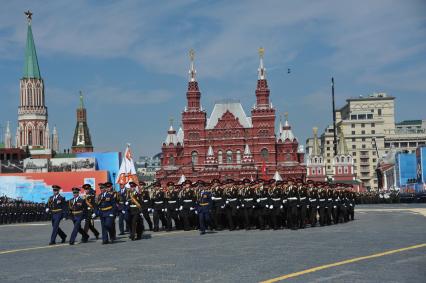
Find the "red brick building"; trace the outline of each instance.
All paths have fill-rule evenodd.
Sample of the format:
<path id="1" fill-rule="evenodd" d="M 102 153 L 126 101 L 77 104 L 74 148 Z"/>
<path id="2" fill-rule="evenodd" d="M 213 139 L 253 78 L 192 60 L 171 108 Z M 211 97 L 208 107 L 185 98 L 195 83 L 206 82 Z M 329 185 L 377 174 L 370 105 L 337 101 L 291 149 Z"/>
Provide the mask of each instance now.
<path id="1" fill-rule="evenodd" d="M 230 178 L 237 180 L 244 179 L 271 178 L 275 175 L 285 179 L 289 177 L 298 178 L 304 178 L 306 174 L 306 168 L 304 164 L 304 150 L 293 133 L 287 117 L 284 126 L 280 125 L 277 133 L 275 128 L 276 112 L 270 101 L 270 93 L 266 77 L 266 70 L 263 64 L 263 49 L 259 49 L 260 65 L 258 71 L 258 78 L 255 93 L 256 102 L 251 111 L 251 116 L 247 116 L 241 104 L 236 101 L 229 100 L 216 103 L 209 117 L 201 105 L 201 94 L 196 77 L 196 71 L 194 65 L 194 52 L 190 52 L 191 61 L 189 75 L 188 89 L 186 94 L 187 104 L 182 114 L 182 127 L 177 134 L 171 125 L 162 147 L 162 154 L 161 169 L 157 173 L 157 179 L 163 183 L 170 181 L 176 182 L 183 177 L 192 181 L 201 180 L 209 181 L 215 178 L 223 180 Z"/>

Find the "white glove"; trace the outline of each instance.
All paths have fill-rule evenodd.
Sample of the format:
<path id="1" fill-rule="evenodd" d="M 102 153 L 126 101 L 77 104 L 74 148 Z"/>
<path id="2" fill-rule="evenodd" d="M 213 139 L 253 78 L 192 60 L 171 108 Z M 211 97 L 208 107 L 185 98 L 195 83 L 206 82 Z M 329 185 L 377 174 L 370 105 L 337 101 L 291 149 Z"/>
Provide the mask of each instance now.
<path id="1" fill-rule="evenodd" d="M 229 201 L 227 199 L 226 204 L 229 204 Z"/>
<path id="2" fill-rule="evenodd" d="M 237 206 L 237 209 L 239 209 L 239 206 Z"/>
<path id="3" fill-rule="evenodd" d="M 96 218 L 96 214 L 94 212 L 92 215 L 92 218 Z"/>
<path id="4" fill-rule="evenodd" d="M 125 203 L 126 206 L 130 204 L 129 203 L 127 200 Z"/>
<path id="5" fill-rule="evenodd" d="M 269 208 L 272 210 L 274 207 L 271 205 Z"/>
<path id="6" fill-rule="evenodd" d="M 109 214 L 109 217 L 113 217 L 114 215 L 113 214 Z"/>
<path id="7" fill-rule="evenodd" d="M 257 199 L 258 204 L 260 201 L 260 199 Z"/>
<path id="8" fill-rule="evenodd" d="M 143 213 L 140 213 L 140 217 L 143 217 Z"/>
<path id="9" fill-rule="evenodd" d="M 121 214 L 125 214 L 125 210 L 120 211 L 123 213 Z"/>
<path id="10" fill-rule="evenodd" d="M 317 206 L 317 209 L 319 209 L 319 206 Z"/>
<path id="11" fill-rule="evenodd" d="M 47 214 L 49 212 L 49 208 L 46 208 L 45 212 L 46 211 Z"/>
<path id="12" fill-rule="evenodd" d="M 191 206 L 190 211 L 193 211 L 195 209 L 192 207 Z"/>
<path id="13" fill-rule="evenodd" d="M 222 210 L 224 207 L 225 206 L 221 206 Z"/>
<path id="14" fill-rule="evenodd" d="M 280 209 L 283 209 L 283 205 L 282 206 L 281 204 Z"/>
<path id="15" fill-rule="evenodd" d="M 164 210 L 166 209 L 161 209 L 162 212 L 166 211 Z"/>
<path id="16" fill-rule="evenodd" d="M 167 212 L 167 208 L 166 209 L 165 207 L 164 212 Z"/>
<path id="17" fill-rule="evenodd" d="M 267 208 L 269 208 L 269 205 L 264 206 Z"/>
<path id="18" fill-rule="evenodd" d="M 195 211 L 195 214 L 198 214 L 198 211 Z"/>
<path id="19" fill-rule="evenodd" d="M 179 210 L 182 210 L 183 208 L 183 206 L 181 206 L 180 205 Z"/>
<path id="20" fill-rule="evenodd" d="M 240 205 L 244 208 L 244 204 Z"/>

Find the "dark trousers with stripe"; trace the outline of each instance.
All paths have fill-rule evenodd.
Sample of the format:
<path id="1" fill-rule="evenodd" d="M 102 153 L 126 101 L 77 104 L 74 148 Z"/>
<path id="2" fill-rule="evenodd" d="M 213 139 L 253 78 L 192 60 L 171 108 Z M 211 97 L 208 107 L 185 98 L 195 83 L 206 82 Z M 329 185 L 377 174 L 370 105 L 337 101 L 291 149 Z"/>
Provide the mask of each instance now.
<path id="1" fill-rule="evenodd" d="M 62 221 L 63 216 L 62 212 L 58 213 L 54 213 L 52 216 L 52 231 L 50 243 L 54 243 L 56 242 L 56 238 L 58 233 L 62 240 L 66 238 L 66 234 L 63 231 L 59 226 L 60 224 L 61 219 Z"/>

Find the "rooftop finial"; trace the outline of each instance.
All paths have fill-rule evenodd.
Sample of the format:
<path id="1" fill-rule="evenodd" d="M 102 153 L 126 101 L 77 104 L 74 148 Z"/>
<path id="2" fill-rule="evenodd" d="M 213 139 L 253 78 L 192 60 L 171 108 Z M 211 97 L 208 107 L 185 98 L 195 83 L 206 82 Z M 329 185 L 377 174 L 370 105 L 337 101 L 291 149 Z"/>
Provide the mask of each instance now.
<path id="1" fill-rule="evenodd" d="M 261 46 L 258 50 L 260 61 L 260 63 L 258 71 L 258 78 L 261 79 L 265 79 L 265 73 L 266 69 L 264 67 L 263 62 L 264 52 L 264 48 L 262 47 Z"/>
<path id="2" fill-rule="evenodd" d="M 79 91 L 80 97 L 80 109 L 83 109 L 84 108 L 83 97 L 82 91 L 81 90 Z"/>
<path id="3" fill-rule="evenodd" d="M 33 13 L 29 10 L 23 13 L 26 15 L 28 22 L 28 24 L 31 24 L 32 18 Z"/>
<path id="4" fill-rule="evenodd" d="M 174 127 L 173 126 L 174 118 L 172 117 L 169 118 L 170 128 Z"/>
<path id="5" fill-rule="evenodd" d="M 190 63 L 189 78 L 190 82 L 194 82 L 196 80 L 195 78 L 196 72 L 194 64 L 195 55 L 195 51 L 192 49 L 190 49 L 189 53 Z"/>

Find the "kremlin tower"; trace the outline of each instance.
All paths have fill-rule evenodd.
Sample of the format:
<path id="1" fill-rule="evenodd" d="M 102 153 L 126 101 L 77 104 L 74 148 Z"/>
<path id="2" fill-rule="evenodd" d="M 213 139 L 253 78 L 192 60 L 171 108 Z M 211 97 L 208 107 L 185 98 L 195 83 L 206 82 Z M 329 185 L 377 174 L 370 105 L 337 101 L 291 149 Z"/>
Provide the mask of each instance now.
<path id="1" fill-rule="evenodd" d="M 93 152 L 93 146 L 87 122 L 86 108 L 84 107 L 83 98 L 82 92 L 80 90 L 80 103 L 79 107 L 76 112 L 77 114 L 77 122 L 74 134 L 72 146 L 72 153 Z"/>

